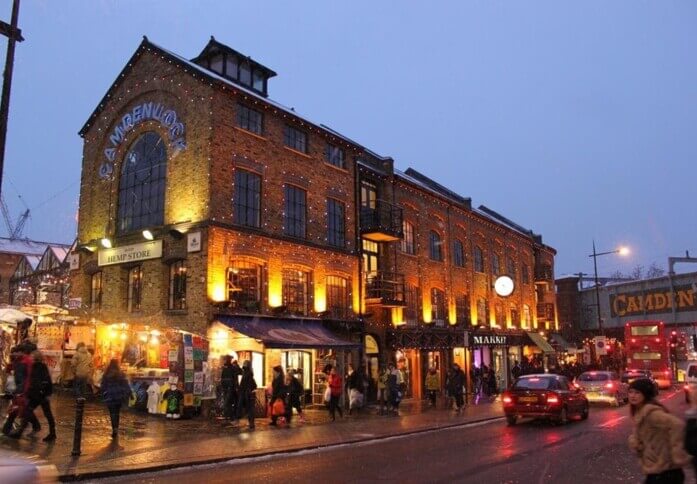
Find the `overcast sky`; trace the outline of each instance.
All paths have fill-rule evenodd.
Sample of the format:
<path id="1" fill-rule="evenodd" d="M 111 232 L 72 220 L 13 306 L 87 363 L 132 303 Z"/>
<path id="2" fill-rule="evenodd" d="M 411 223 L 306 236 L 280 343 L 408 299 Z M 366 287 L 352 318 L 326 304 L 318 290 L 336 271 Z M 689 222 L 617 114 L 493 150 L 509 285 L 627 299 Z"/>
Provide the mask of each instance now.
<path id="1" fill-rule="evenodd" d="M 198 54 L 211 35 L 278 72 L 269 85 L 270 97 L 384 155 L 393 157 L 398 169 L 412 167 L 452 189 L 543 235 L 544 242 L 557 249 L 556 274 L 593 271 L 590 254 L 594 238 L 599 252 L 625 244 L 632 248 L 632 257 L 605 256 L 597 259 L 601 275 L 655 262 L 666 268 L 668 256 L 697 255 L 695 183 L 697 144 L 697 2 L 691 1 L 449 1 L 286 1 L 22 0 L 19 23 L 26 41 L 17 45 L 3 188 L 13 219 L 27 204 L 32 214 L 24 234 L 39 240 L 71 242 L 74 238 L 83 140 L 76 134 L 145 35 L 161 46 L 189 58 Z M 9 23 L 11 0 L 2 1 L 0 17 Z M 678 271 L 697 270 L 683 265 Z"/>

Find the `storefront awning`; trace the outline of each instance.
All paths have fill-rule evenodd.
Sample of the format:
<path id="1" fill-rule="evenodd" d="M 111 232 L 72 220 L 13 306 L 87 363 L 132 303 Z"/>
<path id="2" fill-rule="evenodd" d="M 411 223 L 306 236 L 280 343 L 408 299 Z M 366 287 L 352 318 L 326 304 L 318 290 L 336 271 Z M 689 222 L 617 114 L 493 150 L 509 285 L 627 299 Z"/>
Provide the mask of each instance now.
<path id="1" fill-rule="evenodd" d="M 316 320 L 302 320 L 271 318 L 249 318 L 219 315 L 216 319 L 226 326 L 248 337 L 261 341 L 265 347 L 272 349 L 297 349 L 304 348 L 308 349 L 331 348 L 345 349 L 358 348 L 360 344 L 341 339 L 323 326 L 321 321 Z"/>
<path id="2" fill-rule="evenodd" d="M 532 342 L 539 348 L 541 349 L 543 353 L 555 353 L 554 349 L 539 333 L 533 332 L 527 332 L 527 335 Z"/>
<path id="3" fill-rule="evenodd" d="M 558 333 L 550 334 L 550 339 L 554 345 L 559 346 L 560 350 L 568 353 L 576 353 L 576 347 L 572 345 L 567 341 Z"/>

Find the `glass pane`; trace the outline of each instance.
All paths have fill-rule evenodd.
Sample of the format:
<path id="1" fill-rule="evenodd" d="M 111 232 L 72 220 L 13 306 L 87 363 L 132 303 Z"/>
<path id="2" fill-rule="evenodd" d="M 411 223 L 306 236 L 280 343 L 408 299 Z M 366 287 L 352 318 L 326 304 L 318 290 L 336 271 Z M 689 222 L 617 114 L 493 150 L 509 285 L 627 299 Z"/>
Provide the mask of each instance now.
<path id="1" fill-rule="evenodd" d="M 228 55 L 226 65 L 226 75 L 231 78 L 237 79 L 238 73 L 238 68 L 237 59 L 230 55 Z"/>
<path id="2" fill-rule="evenodd" d="M 223 58 L 222 53 L 211 58 L 210 63 L 210 69 L 220 74 L 224 73 L 223 72 Z"/>
<path id="3" fill-rule="evenodd" d="M 259 91 L 263 91 L 264 85 L 264 79 L 263 75 L 260 71 L 256 70 L 255 70 L 253 74 L 253 83 L 252 87 L 257 90 Z"/>
<path id="4" fill-rule="evenodd" d="M 239 77 L 239 81 L 244 84 L 249 85 L 251 85 L 251 72 L 249 64 L 245 63 L 244 63 L 240 65 L 239 73 L 240 73 Z"/>

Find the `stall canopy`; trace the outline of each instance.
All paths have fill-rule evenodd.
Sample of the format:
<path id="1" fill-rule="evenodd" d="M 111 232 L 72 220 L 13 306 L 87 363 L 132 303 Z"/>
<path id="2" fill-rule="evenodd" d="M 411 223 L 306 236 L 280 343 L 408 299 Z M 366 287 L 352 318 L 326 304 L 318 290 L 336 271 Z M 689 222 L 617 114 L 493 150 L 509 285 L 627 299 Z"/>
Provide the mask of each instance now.
<path id="1" fill-rule="evenodd" d="M 539 348 L 541 349 L 543 353 L 555 353 L 554 349 L 539 333 L 533 332 L 527 332 L 527 335 L 532 342 Z"/>
<path id="2" fill-rule="evenodd" d="M 226 326 L 248 337 L 261 341 L 269 349 L 320 348 L 330 348 L 349 349 L 359 347 L 359 343 L 350 342 L 339 338 L 323 326 L 320 320 L 265 318 L 256 317 L 250 318 L 219 315 L 216 319 Z"/>

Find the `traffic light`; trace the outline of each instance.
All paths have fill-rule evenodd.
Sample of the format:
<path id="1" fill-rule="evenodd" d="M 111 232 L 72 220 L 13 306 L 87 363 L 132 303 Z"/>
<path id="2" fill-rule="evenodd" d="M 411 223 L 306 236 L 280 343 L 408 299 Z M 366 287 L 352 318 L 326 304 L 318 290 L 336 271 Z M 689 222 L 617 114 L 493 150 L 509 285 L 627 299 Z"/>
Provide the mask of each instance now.
<path id="1" fill-rule="evenodd" d="M 677 346 L 678 340 L 677 331 L 673 330 L 670 334 L 669 345 L 670 353 L 670 357 L 671 361 L 677 361 Z"/>

